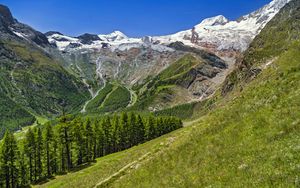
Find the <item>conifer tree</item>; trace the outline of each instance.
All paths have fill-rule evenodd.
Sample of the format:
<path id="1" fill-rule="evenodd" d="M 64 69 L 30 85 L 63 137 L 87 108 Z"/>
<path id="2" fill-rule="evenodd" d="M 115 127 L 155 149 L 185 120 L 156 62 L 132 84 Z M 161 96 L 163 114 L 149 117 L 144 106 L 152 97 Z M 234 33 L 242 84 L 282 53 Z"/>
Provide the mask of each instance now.
<path id="1" fill-rule="evenodd" d="M 83 164 L 83 160 L 85 152 L 84 136 L 83 135 L 85 130 L 82 124 L 82 123 L 76 121 L 74 127 L 73 131 L 75 146 L 77 154 L 77 165 L 79 165 Z"/>
<path id="2" fill-rule="evenodd" d="M 144 142 L 145 138 L 145 127 L 141 116 L 139 114 L 136 119 L 136 131 L 135 131 L 136 133 L 137 143 L 141 143 Z"/>
<path id="3" fill-rule="evenodd" d="M 157 133 L 156 134 L 157 129 L 156 131 L 157 128 L 155 118 L 152 116 L 151 115 L 148 119 L 147 124 L 147 139 L 149 140 L 155 138 Z"/>
<path id="4" fill-rule="evenodd" d="M 18 148 L 17 143 L 13 134 L 8 131 L 5 134 L 3 141 L 2 150 L 2 164 L 1 169 L 3 170 L 5 178 L 5 184 L 7 188 L 11 188 L 10 187 L 14 188 L 18 186 L 18 171 L 17 166 L 18 152 Z"/>
<path id="5" fill-rule="evenodd" d="M 25 136 L 25 155 L 27 156 L 29 164 L 29 179 L 32 183 L 33 182 L 33 178 L 35 175 L 35 173 L 34 168 L 35 170 L 34 164 L 36 159 L 35 158 L 36 150 L 35 139 L 35 135 L 31 128 L 29 128 Z"/>
<path id="6" fill-rule="evenodd" d="M 24 148 L 22 152 L 20 152 L 20 153 L 18 161 L 19 173 L 19 180 L 20 184 L 19 182 L 20 187 L 28 187 L 29 183 L 28 178 L 28 172 L 26 162 L 26 156 L 24 150 Z"/>
<path id="7" fill-rule="evenodd" d="M 93 145 L 94 141 L 93 143 L 94 132 L 93 128 L 91 124 L 91 121 L 88 119 L 86 122 L 85 129 L 86 145 L 86 158 L 87 162 L 91 162 L 93 159 L 93 152 L 94 150 Z"/>
<path id="8" fill-rule="evenodd" d="M 71 143 L 70 128 L 69 124 L 66 119 L 66 117 L 63 117 L 59 126 L 58 133 L 59 131 L 60 145 L 60 153 L 61 163 L 61 171 L 64 172 L 67 170 L 69 170 L 72 168 L 71 151 Z"/>
<path id="9" fill-rule="evenodd" d="M 53 128 L 51 124 L 47 123 L 44 131 L 45 149 L 46 157 L 45 155 L 46 159 L 47 177 L 51 177 L 53 172 L 53 168 L 51 166 L 51 161 L 54 161 L 54 133 Z"/>
<path id="10" fill-rule="evenodd" d="M 104 134 L 104 155 L 110 154 L 111 152 L 111 142 L 112 134 L 111 136 L 112 130 L 111 132 L 112 127 L 111 124 L 110 119 L 109 117 L 105 117 L 102 122 L 102 126 Z"/>
<path id="11" fill-rule="evenodd" d="M 128 126 L 129 142 L 129 147 L 133 146 L 137 144 L 137 135 L 136 131 L 137 133 L 136 121 L 136 117 L 134 113 L 132 111 L 130 114 L 129 112 L 128 121 Z"/>
<path id="12" fill-rule="evenodd" d="M 43 152 L 43 140 L 42 131 L 40 127 L 37 128 L 36 145 L 36 162 L 37 160 L 36 165 L 37 165 L 36 170 L 37 168 L 36 172 L 39 179 L 41 179 L 43 176 L 43 164 L 42 160 Z"/>
<path id="13" fill-rule="evenodd" d="M 120 126 L 119 116 L 115 114 L 113 117 L 112 124 L 112 142 L 113 152 L 116 152 L 120 150 L 121 137 Z"/>
<path id="14" fill-rule="evenodd" d="M 121 146 L 121 150 L 129 148 L 128 147 L 128 140 L 129 142 L 128 135 L 129 135 L 128 132 L 128 117 L 127 113 L 122 113 L 120 119 L 120 136 L 121 136 L 120 140 Z"/>

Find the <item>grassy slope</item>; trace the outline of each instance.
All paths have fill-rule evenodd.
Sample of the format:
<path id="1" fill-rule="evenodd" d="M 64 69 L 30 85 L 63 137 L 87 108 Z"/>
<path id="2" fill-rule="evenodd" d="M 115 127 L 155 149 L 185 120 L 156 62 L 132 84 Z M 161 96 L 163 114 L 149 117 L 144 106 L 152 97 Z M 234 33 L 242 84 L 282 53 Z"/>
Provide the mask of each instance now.
<path id="1" fill-rule="evenodd" d="M 113 112 L 120 109 L 125 108 L 126 108 L 129 103 L 130 103 L 131 97 L 130 93 L 125 87 L 118 85 L 107 97 L 103 102 L 103 103 L 100 108 L 100 111 L 105 112 Z"/>
<path id="2" fill-rule="evenodd" d="M 105 99 L 108 94 L 113 90 L 113 85 L 109 83 L 108 82 L 102 90 L 101 88 L 101 90 L 98 94 L 94 99 L 90 101 L 86 108 L 88 112 L 92 111 L 96 111 L 101 105 Z"/>
<path id="3" fill-rule="evenodd" d="M 183 86 L 188 84 L 194 79 L 191 75 L 190 71 L 192 71 L 194 67 L 203 63 L 190 54 L 188 54 L 183 57 L 169 66 L 169 67 L 164 70 L 159 74 L 149 81 L 142 85 L 136 87 L 135 89 L 139 91 L 138 100 L 136 104 L 133 107 L 134 110 L 148 110 L 148 107 L 151 106 L 160 104 L 161 105 L 173 106 L 179 103 L 184 103 L 185 101 L 183 96 L 186 96 L 187 92 L 185 90 Z"/>
<path id="4" fill-rule="evenodd" d="M 88 97 L 88 91 L 79 80 L 79 79 L 70 74 L 53 59 L 46 54 L 41 50 L 29 44 L 11 40 L 0 40 L 0 49 L 2 54 L 0 63 L 1 67 L 0 80 L 0 95 L 2 96 L 0 112 L 1 121 L 0 123 L 0 127 L 6 127 L 12 130 L 16 130 L 18 127 L 30 124 L 34 121 L 34 115 L 43 116 L 50 116 L 59 114 L 62 110 L 61 106 L 63 102 L 68 112 L 74 112 L 79 110 L 84 102 Z"/>
<path id="5" fill-rule="evenodd" d="M 216 187 L 292 187 L 300 184 L 300 157 L 299 153 L 300 127 L 300 53 L 300 41 L 295 40 L 291 43 L 283 40 L 281 44 L 287 50 L 278 52 L 274 51 L 270 58 L 279 57 L 251 82 L 244 86 L 243 90 L 236 89 L 222 100 L 218 100 L 216 109 L 204 116 L 192 126 L 177 131 L 166 136 L 126 151 L 102 158 L 97 164 L 85 170 L 60 177 L 43 186 L 50 187 L 91 187 L 117 171 L 128 163 L 140 157 L 148 151 L 160 146 L 160 142 L 165 142 L 167 137 L 175 137 L 174 142 L 148 160 L 143 161 L 139 167 L 126 171 L 122 179 L 118 177 L 108 185 L 112 187 L 203 187 L 207 186 Z M 266 35 L 270 28 L 275 26 L 271 23 L 260 36 L 265 35 L 264 41 L 277 41 L 270 35 Z M 269 50 L 270 44 L 266 44 L 266 47 L 250 53 L 251 56 L 264 50 Z M 293 34 L 292 29 L 285 33 Z M 272 22 L 280 24 L 278 19 Z M 260 63 L 266 62 L 257 58 Z M 257 45 L 257 38 L 253 45 Z M 293 25 L 297 24 L 294 19 Z"/>
<path id="6" fill-rule="evenodd" d="M 293 186 L 298 177 L 300 172 L 299 166 L 300 162 L 299 149 L 300 114 L 299 110 L 300 106 L 300 74 L 299 70 L 290 72 L 292 66 L 299 67 L 300 56 L 298 52 L 300 48 L 288 52 L 283 56 L 274 64 L 275 68 L 271 68 L 267 70 L 254 81 L 240 94 L 236 94 L 235 99 L 217 110 L 206 116 L 205 116 L 190 135 L 190 140 L 182 143 L 178 146 L 156 158 L 141 168 L 120 180 L 114 187 L 130 187 L 137 184 L 141 187 L 153 186 L 152 187 L 168 186 L 181 187 L 198 186 L 202 187 L 207 186 L 229 186 L 233 187 L 262 186 Z M 286 72 L 284 76 L 280 77 L 278 73 L 279 70 Z M 291 65 L 286 65 L 287 61 Z"/>
<path id="7" fill-rule="evenodd" d="M 35 121 L 35 117 L 28 112 L 9 98 L 4 95 L 3 96 L 0 92 L 0 138 L 2 138 L 6 129 L 14 130 L 15 131 L 21 127 L 25 126 L 30 125 Z"/>
<path id="8" fill-rule="evenodd" d="M 99 112 L 104 113 L 109 112 L 113 112 L 117 110 L 126 108 L 130 102 L 131 98 L 130 91 L 129 93 L 128 89 L 116 83 L 107 83 L 106 85 L 99 93 L 87 106 L 87 111 L 90 112 Z"/>
<path id="9" fill-rule="evenodd" d="M 186 138 L 188 131 L 181 129 L 168 134 L 161 137 L 135 147 L 129 149 L 122 152 L 116 153 L 97 159 L 97 163 L 92 164 L 90 167 L 77 171 L 72 172 L 67 175 L 58 176 L 53 180 L 41 185 L 36 185 L 33 187 L 50 187 L 54 188 L 73 187 L 92 187 L 109 177 L 116 172 L 128 164 L 133 162 L 137 160 L 146 154 L 149 154 L 148 160 L 149 159 L 158 155 L 162 151 L 166 150 L 172 146 L 176 145 L 184 139 L 178 139 L 179 137 Z"/>
<path id="10" fill-rule="evenodd" d="M 115 187 L 181 187 L 228 186 L 232 187 L 263 186 L 293 186 L 300 171 L 299 167 L 300 161 L 299 151 L 300 111 L 296 110 L 300 108 L 300 71 L 292 71 L 296 68 L 300 69 L 299 63 L 300 59 L 300 46 L 298 43 L 296 48 L 288 51 L 271 66 L 266 70 L 241 93 L 237 92 L 228 97 L 234 100 L 228 103 L 220 100 L 218 109 L 204 117 L 197 123 L 192 126 L 177 131 L 165 136 L 123 152 L 118 153 L 99 159 L 97 163 L 86 169 L 64 176 L 60 176 L 41 187 L 91 187 L 110 176 L 129 163 L 141 157 L 149 151 L 154 153 L 160 148 L 162 152 L 158 152 L 147 160 L 143 161 L 138 169 L 132 169 L 125 172 L 123 177 L 111 182 L 110 186 Z M 172 139 L 174 142 L 165 148 L 165 143 Z"/>

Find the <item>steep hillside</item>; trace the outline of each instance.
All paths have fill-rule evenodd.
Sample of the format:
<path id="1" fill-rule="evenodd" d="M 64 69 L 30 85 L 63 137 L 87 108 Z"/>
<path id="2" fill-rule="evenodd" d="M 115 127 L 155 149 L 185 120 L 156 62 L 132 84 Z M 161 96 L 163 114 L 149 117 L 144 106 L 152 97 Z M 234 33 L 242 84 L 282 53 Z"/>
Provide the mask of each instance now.
<path id="1" fill-rule="evenodd" d="M 195 26 L 194 33 L 197 37 L 196 41 L 191 42 L 192 34 L 192 30 L 187 30 L 171 35 L 154 37 L 148 36 L 140 38 L 131 38 L 119 31 L 115 31 L 109 34 L 84 34 L 77 37 L 67 36 L 59 32 L 50 31 L 45 34 L 52 46 L 56 46 L 58 51 L 54 51 L 54 54 L 63 58 L 65 67 L 82 80 L 89 89 L 90 93 L 93 97 L 98 93 L 100 88 L 108 81 L 116 81 L 130 89 L 133 86 L 140 86 L 144 85 L 152 79 L 156 79 L 159 73 L 180 59 L 188 53 L 197 54 L 200 58 L 209 61 L 215 62 L 216 56 L 204 51 L 210 51 L 223 59 L 227 65 L 226 67 L 216 67 L 220 70 L 214 70 L 213 77 L 210 74 L 208 80 L 206 76 L 197 79 L 189 88 L 178 84 L 164 84 L 157 90 L 161 91 L 147 100 L 138 93 L 139 100 L 137 105 L 143 106 L 143 110 L 148 110 L 155 111 L 171 107 L 180 104 L 202 100 L 211 96 L 217 87 L 231 71 L 235 63 L 236 58 L 239 57 L 240 53 L 246 50 L 253 39 L 289 0 L 275 0 L 260 9 L 242 17 L 235 21 L 230 21 L 223 16 L 219 16 L 205 19 L 199 24 Z M 188 75 L 195 74 L 195 69 Z M 82 108 L 82 113 L 86 110 Z"/>
<path id="2" fill-rule="evenodd" d="M 300 81 L 299 67 L 300 57 L 299 53 L 300 47 L 299 35 L 294 35 L 300 31 L 299 24 L 299 17 L 300 1 L 294 0 L 286 6 L 252 43 L 252 48 L 246 53 L 244 62 L 253 64 L 262 63 L 261 73 L 251 82 L 244 86 L 244 90 L 240 93 L 238 89 L 226 97 L 234 99 L 227 103 L 220 101 L 219 108 L 196 123 L 189 134 L 190 139 L 185 141 L 146 163 L 141 167 L 121 179 L 116 181 L 113 187 L 129 187 L 134 185 L 140 187 L 180 186 L 181 187 L 202 186 L 259 187 L 295 187 L 299 186 L 300 161 L 299 154 L 299 130 L 300 115 L 298 110 L 300 106 L 299 99 Z M 271 64 L 267 59 L 277 57 Z"/>
<path id="3" fill-rule="evenodd" d="M 214 80 L 220 72 L 227 68 L 227 64 L 217 57 L 211 54 L 209 55 L 205 53 L 199 56 L 195 52 L 184 56 L 159 73 L 156 77 L 151 78 L 143 84 L 132 87 L 138 92 L 138 99 L 137 104 L 132 108 L 136 108 L 140 110 L 145 110 L 156 111 L 168 107 L 193 101 L 198 101 L 203 99 L 212 94 L 217 88 L 221 81 L 217 82 Z M 204 54 L 209 56 L 206 60 Z"/>
<path id="4" fill-rule="evenodd" d="M 1 130 L 5 127 L 10 128 L 15 130 L 18 127 L 31 124 L 34 118 L 31 114 L 42 116 L 51 116 L 61 114 L 63 109 L 68 112 L 79 111 L 85 100 L 88 100 L 88 90 L 80 80 L 65 70 L 58 61 L 46 52 L 52 48 L 47 39 L 42 33 L 38 32 L 14 19 L 7 7 L 0 5 L 0 55 L 0 76 L 1 82 L 0 95 L 8 101 L 1 106 L 0 118 L 2 119 L 0 124 Z M 4 119 L 14 116 L 10 122 Z M 14 114 L 19 111 L 18 115 Z"/>
<path id="5" fill-rule="evenodd" d="M 215 109 L 201 118 L 191 126 L 177 131 L 166 136 L 124 152 L 102 158 L 99 162 L 80 173 L 75 172 L 45 184 L 46 187 L 77 187 L 84 186 L 109 187 L 253 187 L 296 187 L 300 185 L 299 177 L 300 171 L 299 166 L 300 162 L 299 149 L 300 114 L 299 110 L 300 106 L 300 60 L 299 19 L 300 1 L 292 0 L 267 26 L 251 45 L 251 49 L 246 53 L 241 67 L 228 78 L 230 81 L 234 77 L 238 78 L 233 84 L 242 86 L 242 91 L 238 86 L 226 92 L 226 96 L 217 100 Z M 247 76 L 250 72 L 255 72 L 254 76 Z M 255 67 L 259 68 L 258 72 L 253 71 Z"/>

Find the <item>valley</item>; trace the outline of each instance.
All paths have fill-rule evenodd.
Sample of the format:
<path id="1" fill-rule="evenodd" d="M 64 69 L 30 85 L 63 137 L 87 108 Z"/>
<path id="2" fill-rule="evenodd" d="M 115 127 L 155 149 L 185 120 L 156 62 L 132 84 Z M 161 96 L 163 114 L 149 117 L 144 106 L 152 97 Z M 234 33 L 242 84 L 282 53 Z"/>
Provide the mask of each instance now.
<path id="1" fill-rule="evenodd" d="M 300 83 L 300 23 L 299 16 L 300 0 L 274 0 L 260 8 L 235 20 L 230 20 L 221 15 L 205 19 L 190 29 L 163 36 L 128 37 L 119 30 L 108 34 L 93 34 L 87 33 L 77 36 L 69 36 L 57 31 L 42 33 L 20 22 L 14 18 L 8 7 L 0 4 L 0 139 L 0 187 L 147 187 L 299 187 L 300 169 L 299 147 L 300 139 L 299 131 Z"/>

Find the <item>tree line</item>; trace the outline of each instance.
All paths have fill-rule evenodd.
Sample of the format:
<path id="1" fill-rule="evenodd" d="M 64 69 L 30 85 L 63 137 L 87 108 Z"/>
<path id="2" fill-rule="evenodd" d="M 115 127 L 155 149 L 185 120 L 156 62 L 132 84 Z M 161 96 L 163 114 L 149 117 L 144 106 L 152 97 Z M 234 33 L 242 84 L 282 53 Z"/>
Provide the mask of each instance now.
<path id="1" fill-rule="evenodd" d="M 1 144 L 0 161 L 0 187 L 14 188 L 17 187 L 26 187 L 32 184 L 40 182 L 52 177 L 58 174 L 62 174 L 95 161 L 95 159 L 115 152 L 121 151 L 175 130 L 182 127 L 182 123 L 180 119 L 173 117 L 165 117 L 143 116 L 133 113 L 122 113 L 121 115 L 117 115 L 98 118 L 69 118 L 67 115 L 59 119 L 58 123 L 54 126 L 50 123 L 46 123 L 45 125 L 36 127 L 27 131 L 24 138 L 17 141 L 14 135 L 7 130 Z"/>

